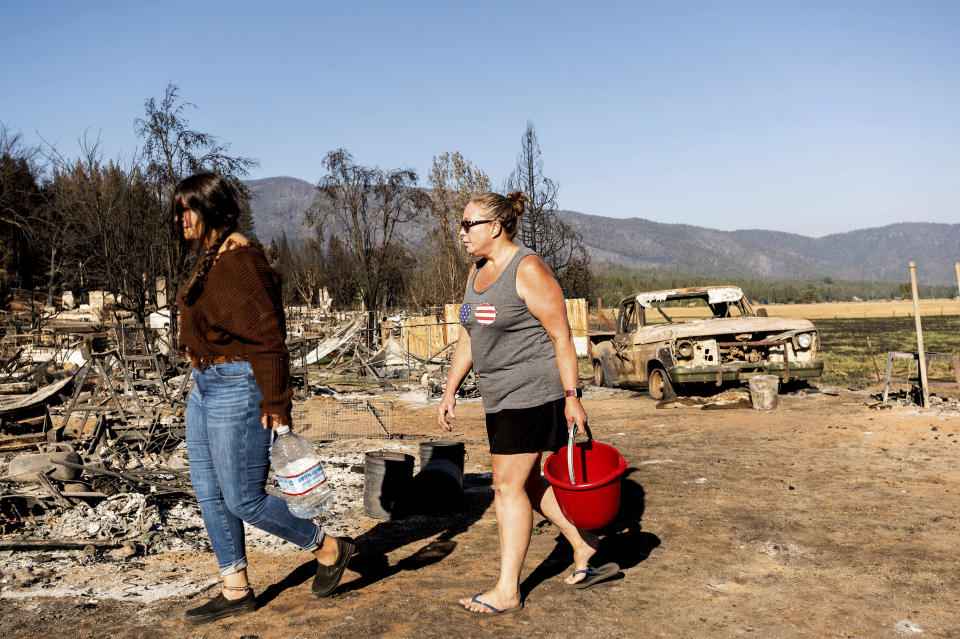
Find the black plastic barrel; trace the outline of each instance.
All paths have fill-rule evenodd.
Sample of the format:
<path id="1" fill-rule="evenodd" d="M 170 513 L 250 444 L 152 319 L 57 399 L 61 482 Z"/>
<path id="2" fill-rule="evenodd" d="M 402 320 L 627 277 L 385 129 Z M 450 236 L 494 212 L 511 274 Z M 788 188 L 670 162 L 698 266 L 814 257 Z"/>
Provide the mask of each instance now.
<path id="1" fill-rule="evenodd" d="M 414 477 L 412 491 L 418 510 L 422 512 L 444 512 L 456 509 L 462 504 L 465 450 L 463 442 L 436 441 L 420 443 L 420 472 Z"/>
<path id="2" fill-rule="evenodd" d="M 463 473 L 465 456 L 465 447 L 463 442 L 447 441 L 432 441 L 430 442 L 420 442 L 419 447 L 420 467 L 422 469 L 429 465 L 431 459 L 446 459 L 452 461 L 459 469 Z"/>
<path id="3" fill-rule="evenodd" d="M 414 459 L 412 455 L 391 451 L 382 451 L 366 452 L 364 471 L 364 511 L 368 516 L 380 519 L 399 519 L 405 515 L 403 504 L 405 504 L 410 488 L 410 481 L 413 474 Z"/>

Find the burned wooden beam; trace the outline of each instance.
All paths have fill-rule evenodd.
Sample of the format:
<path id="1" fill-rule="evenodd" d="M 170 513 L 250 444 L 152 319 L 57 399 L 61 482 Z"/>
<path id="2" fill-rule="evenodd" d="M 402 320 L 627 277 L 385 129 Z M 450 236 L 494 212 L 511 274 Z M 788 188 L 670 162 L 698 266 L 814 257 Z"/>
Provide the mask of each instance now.
<path id="1" fill-rule="evenodd" d="M 46 442 L 46 437 L 41 434 L 28 434 L 24 435 L 14 435 L 0 436 L 0 452 L 14 452 L 31 449 L 35 449 L 36 445 L 42 443 Z"/>
<path id="2" fill-rule="evenodd" d="M 0 374 L 9 375 L 25 349 L 23 347 L 19 347 L 17 351 L 11 357 L 4 360 L 0 360 Z M 958 281 L 960 281 L 960 276 L 958 276 Z"/>
<path id="3" fill-rule="evenodd" d="M 20 381 L 16 382 L 0 383 L 0 394 L 7 395 L 24 394 L 29 394 L 35 391 L 35 384 L 31 381 Z"/>
<path id="4" fill-rule="evenodd" d="M 66 499 L 54 485 L 46 474 L 42 472 L 36 474 L 36 478 L 41 485 L 51 496 L 57 504 L 68 509 L 74 505 L 70 501 Z"/>
<path id="5" fill-rule="evenodd" d="M 88 546 L 93 546 L 99 548 L 112 548 L 122 546 L 125 542 L 121 540 L 117 541 L 93 539 L 42 539 L 27 538 L 21 539 L 0 540 L 0 550 L 45 550 L 68 549 L 82 549 Z"/>

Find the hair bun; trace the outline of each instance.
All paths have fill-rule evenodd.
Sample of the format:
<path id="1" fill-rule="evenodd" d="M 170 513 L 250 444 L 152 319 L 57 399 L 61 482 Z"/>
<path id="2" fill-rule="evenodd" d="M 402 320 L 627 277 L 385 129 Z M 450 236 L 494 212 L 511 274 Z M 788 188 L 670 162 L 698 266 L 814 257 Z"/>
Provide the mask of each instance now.
<path id="1" fill-rule="evenodd" d="M 518 189 L 507 194 L 506 196 L 511 208 L 516 215 L 521 215 L 525 209 L 525 203 L 530 201 L 529 197 L 524 194 Z"/>

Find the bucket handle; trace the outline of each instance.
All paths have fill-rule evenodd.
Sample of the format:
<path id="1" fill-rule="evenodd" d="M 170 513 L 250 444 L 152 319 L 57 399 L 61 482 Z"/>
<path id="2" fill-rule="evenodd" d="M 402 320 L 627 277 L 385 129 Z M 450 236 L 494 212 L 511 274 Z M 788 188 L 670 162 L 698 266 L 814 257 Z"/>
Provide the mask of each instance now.
<path id="1" fill-rule="evenodd" d="M 570 485 L 576 485 L 573 464 L 573 446 L 576 430 L 576 425 L 575 423 L 570 426 L 569 430 L 567 450 L 567 460 Z M 592 433 L 587 425 L 583 425 L 589 442 L 592 441 Z"/>

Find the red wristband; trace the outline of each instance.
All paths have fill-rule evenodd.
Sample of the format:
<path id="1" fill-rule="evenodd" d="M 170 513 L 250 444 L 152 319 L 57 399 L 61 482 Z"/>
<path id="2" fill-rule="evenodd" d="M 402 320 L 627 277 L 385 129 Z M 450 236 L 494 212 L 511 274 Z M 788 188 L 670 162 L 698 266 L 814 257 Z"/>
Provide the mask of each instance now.
<path id="1" fill-rule="evenodd" d="M 567 390 L 564 391 L 564 397 L 575 397 L 579 398 L 582 397 L 582 389 L 578 387 L 579 388 Z"/>

